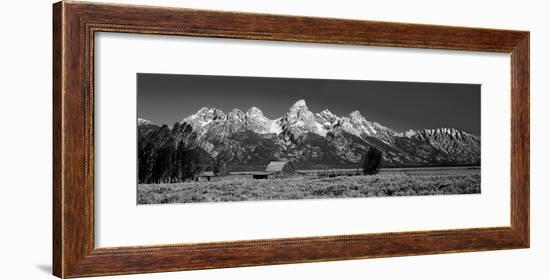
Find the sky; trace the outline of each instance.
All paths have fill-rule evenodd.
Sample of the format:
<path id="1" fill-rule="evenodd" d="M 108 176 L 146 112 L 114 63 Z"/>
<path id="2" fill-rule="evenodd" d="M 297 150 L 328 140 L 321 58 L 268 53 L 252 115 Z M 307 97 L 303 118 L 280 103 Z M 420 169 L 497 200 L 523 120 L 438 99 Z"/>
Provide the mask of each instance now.
<path id="1" fill-rule="evenodd" d="M 260 108 L 266 117 L 273 119 L 280 117 L 298 100 L 304 99 L 309 109 L 314 113 L 327 109 L 339 116 L 346 116 L 356 109 L 369 121 L 374 121 L 400 132 L 409 130 L 438 128 L 443 127 L 459 129 L 480 136 L 481 114 L 481 85 L 477 84 L 428 83 L 383 81 L 345 80 L 245 77 L 198 75 L 180 75 L 137 73 L 137 105 L 138 117 L 146 119 L 158 124 L 171 125 L 196 112 L 203 107 L 215 107 L 227 113 L 237 107 L 244 112 L 253 106 Z"/>

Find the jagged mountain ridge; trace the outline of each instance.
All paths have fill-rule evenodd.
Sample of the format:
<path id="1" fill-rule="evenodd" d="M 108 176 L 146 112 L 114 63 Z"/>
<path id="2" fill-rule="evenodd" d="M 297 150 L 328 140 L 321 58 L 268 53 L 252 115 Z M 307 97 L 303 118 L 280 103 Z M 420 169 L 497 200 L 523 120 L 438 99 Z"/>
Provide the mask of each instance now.
<path id="1" fill-rule="evenodd" d="M 260 168 L 271 160 L 290 159 L 300 168 L 342 167 L 360 164 L 363 155 L 369 147 L 375 147 L 383 151 L 383 165 L 388 166 L 468 165 L 478 165 L 480 161 L 480 137 L 452 128 L 426 129 L 400 133 L 378 123 L 369 121 L 358 111 L 354 111 L 347 116 L 338 116 L 326 109 L 316 114 L 309 110 L 305 100 L 299 100 L 281 117 L 273 120 L 266 117 L 259 108 L 253 107 L 244 112 L 236 108 L 227 114 L 216 108 L 201 108 L 198 112 L 183 119 L 180 123 L 190 125 L 198 135 L 198 145 L 214 158 L 222 149 L 230 149 L 233 156 L 232 165 L 239 169 Z M 150 121 L 139 119 L 137 124 L 152 125 Z"/>

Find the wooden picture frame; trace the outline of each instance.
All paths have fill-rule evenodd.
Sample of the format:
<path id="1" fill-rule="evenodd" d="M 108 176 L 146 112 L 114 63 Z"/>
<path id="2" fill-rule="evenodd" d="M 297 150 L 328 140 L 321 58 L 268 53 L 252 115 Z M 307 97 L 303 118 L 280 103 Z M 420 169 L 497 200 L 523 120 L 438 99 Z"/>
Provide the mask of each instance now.
<path id="1" fill-rule="evenodd" d="M 64 1 L 53 5 L 53 274 L 61 278 L 231 267 L 400 256 L 523 248 L 529 248 L 529 32 L 351 20 L 194 10 L 175 8 L 117 5 Z M 207 243 L 133 247 L 94 248 L 94 36 L 95 32 L 110 32 L 285 41 L 394 47 L 496 52 L 511 54 L 511 226 L 444 230 L 363 234 Z"/>

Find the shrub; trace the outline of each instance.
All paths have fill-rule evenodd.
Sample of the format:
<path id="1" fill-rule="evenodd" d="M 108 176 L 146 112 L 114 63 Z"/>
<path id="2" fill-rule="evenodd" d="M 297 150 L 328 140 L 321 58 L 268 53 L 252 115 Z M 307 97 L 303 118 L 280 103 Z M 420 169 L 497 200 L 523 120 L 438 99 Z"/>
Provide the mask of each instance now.
<path id="1" fill-rule="evenodd" d="M 382 152 L 374 147 L 370 147 L 367 151 L 364 158 L 363 163 L 363 173 L 367 175 L 372 175 L 378 173 L 378 172 L 382 158 Z"/>

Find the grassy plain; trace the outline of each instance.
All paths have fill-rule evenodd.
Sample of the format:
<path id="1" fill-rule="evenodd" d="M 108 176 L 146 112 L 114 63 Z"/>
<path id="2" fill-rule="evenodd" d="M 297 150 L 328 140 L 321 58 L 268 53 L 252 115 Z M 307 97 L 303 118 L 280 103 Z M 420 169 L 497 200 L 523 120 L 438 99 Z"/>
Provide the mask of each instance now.
<path id="1" fill-rule="evenodd" d="M 473 194 L 481 192 L 480 186 L 481 178 L 479 168 L 441 168 L 439 169 L 408 169 L 382 170 L 378 175 L 364 176 L 341 176 L 329 178 L 321 178 L 316 175 L 298 175 L 288 178 L 264 180 L 253 180 L 250 175 L 230 175 L 219 181 L 205 182 L 190 182 L 171 184 L 139 184 L 137 190 L 137 204 L 183 203 L 270 200 L 313 199 L 370 197 L 432 195 L 463 194 Z"/>

